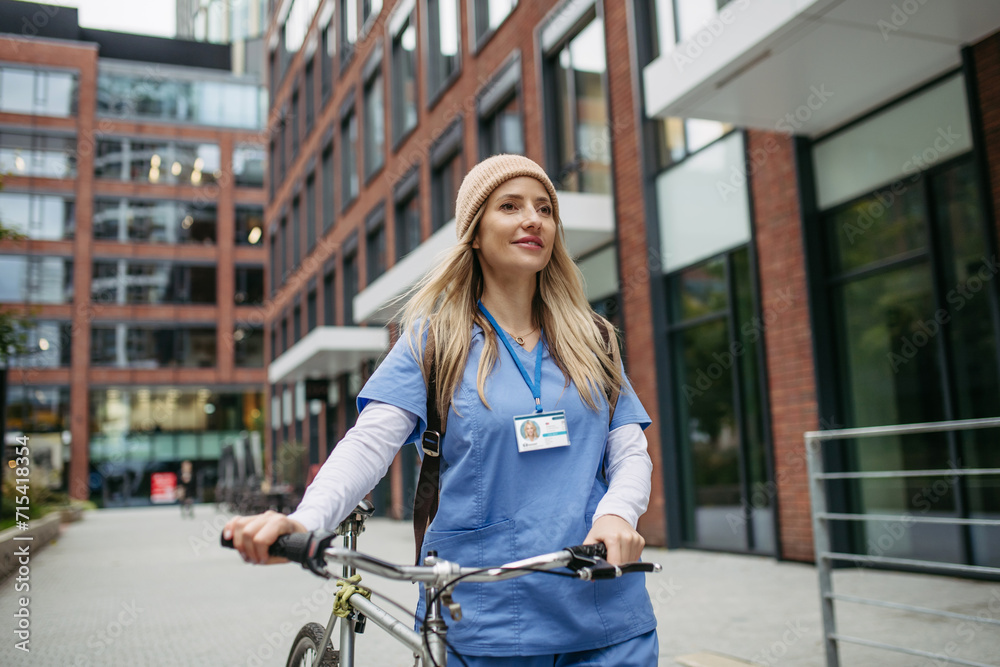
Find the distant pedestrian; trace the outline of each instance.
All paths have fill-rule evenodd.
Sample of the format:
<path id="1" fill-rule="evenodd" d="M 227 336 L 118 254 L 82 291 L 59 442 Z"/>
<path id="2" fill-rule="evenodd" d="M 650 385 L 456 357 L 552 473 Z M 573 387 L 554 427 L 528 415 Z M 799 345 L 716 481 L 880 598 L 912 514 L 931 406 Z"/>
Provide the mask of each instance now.
<path id="1" fill-rule="evenodd" d="M 184 460 L 181 465 L 181 471 L 177 489 L 177 494 L 181 504 L 181 510 L 182 518 L 186 515 L 193 519 L 194 517 L 194 511 L 193 507 L 195 492 L 195 482 L 193 472 L 193 463 L 189 460 Z"/>

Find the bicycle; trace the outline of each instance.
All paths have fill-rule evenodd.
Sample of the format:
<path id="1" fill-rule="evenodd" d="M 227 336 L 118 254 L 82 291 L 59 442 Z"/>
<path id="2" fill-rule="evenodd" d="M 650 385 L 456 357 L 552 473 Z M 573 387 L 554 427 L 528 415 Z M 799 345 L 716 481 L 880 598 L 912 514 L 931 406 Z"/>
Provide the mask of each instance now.
<path id="1" fill-rule="evenodd" d="M 373 505 L 364 499 L 333 533 L 318 531 L 283 535 L 268 549 L 271 556 L 287 558 L 322 578 L 334 578 L 327 568 L 340 564 L 345 583 L 335 602 L 335 607 L 325 628 L 314 622 L 304 625 L 294 640 L 286 667 L 354 667 L 355 634 L 363 633 L 369 619 L 413 652 L 416 667 L 447 667 L 447 627 L 442 613 L 444 605 L 455 622 L 461 619 L 461 608 L 452 598 L 452 590 L 460 582 L 497 582 L 538 572 L 546 572 L 588 581 L 616 578 L 630 573 L 662 571 L 659 564 L 638 562 L 615 566 L 605 560 L 606 550 L 603 544 L 576 546 L 491 568 L 471 568 L 438 558 L 436 552 L 429 551 L 423 565 L 399 566 L 357 551 L 357 539 L 374 510 Z M 365 596 L 365 590 L 357 588 L 357 568 L 386 578 L 424 584 L 426 607 L 421 632 L 417 632 Z M 338 617 L 338 602 L 346 616 L 341 626 L 339 651 L 332 646 L 332 637 Z M 338 536 L 343 537 L 344 547 L 330 546 Z M 233 548 L 233 541 L 222 538 L 222 546 Z M 566 568 L 570 572 L 554 572 L 559 568 Z"/>

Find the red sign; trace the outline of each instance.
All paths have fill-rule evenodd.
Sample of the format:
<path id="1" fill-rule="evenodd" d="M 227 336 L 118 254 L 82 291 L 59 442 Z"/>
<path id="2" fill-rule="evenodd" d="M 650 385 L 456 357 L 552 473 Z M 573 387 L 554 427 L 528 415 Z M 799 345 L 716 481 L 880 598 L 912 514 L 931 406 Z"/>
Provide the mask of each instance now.
<path id="1" fill-rule="evenodd" d="M 176 498 L 177 477 L 176 473 L 170 472 L 160 472 L 151 474 L 151 502 L 155 504 L 170 503 L 175 502 Z"/>

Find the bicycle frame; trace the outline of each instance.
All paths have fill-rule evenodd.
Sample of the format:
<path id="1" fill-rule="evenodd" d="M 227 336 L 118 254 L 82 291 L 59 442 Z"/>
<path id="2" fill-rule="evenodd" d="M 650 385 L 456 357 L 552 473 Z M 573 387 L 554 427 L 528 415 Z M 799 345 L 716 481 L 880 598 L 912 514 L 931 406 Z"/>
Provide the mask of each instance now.
<path id="1" fill-rule="evenodd" d="M 398 641 L 412 650 L 419 663 L 425 666 L 434 665 L 446 667 L 447 653 L 445 641 L 447 627 L 441 614 L 442 600 L 437 596 L 438 588 L 427 586 L 425 598 L 429 610 L 427 625 L 430 629 L 425 643 L 423 636 L 364 596 L 354 595 L 346 601 L 354 613 L 343 621 L 340 628 L 340 667 L 354 667 L 355 637 L 357 632 L 362 631 L 368 618 Z M 358 536 L 363 529 L 364 519 L 352 514 L 341 526 L 344 548 L 356 552 Z M 316 656 L 314 667 L 321 664 L 338 619 L 336 613 L 331 613 L 322 641 L 320 653 Z M 356 574 L 356 567 L 344 564 L 342 577 L 346 579 Z"/>

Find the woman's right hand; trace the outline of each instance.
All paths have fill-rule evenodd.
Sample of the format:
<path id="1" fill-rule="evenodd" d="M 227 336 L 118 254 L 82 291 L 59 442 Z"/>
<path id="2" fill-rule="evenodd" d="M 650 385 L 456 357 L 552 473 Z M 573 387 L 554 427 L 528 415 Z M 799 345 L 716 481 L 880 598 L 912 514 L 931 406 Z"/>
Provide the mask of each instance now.
<path id="1" fill-rule="evenodd" d="M 223 537 L 233 541 L 234 546 L 246 562 L 253 564 L 273 564 L 287 562 L 287 559 L 268 556 L 268 549 L 280 535 L 298 532 L 308 532 L 304 525 L 280 513 L 270 510 L 261 514 L 250 516 L 236 516 L 229 520 L 223 528 Z"/>

